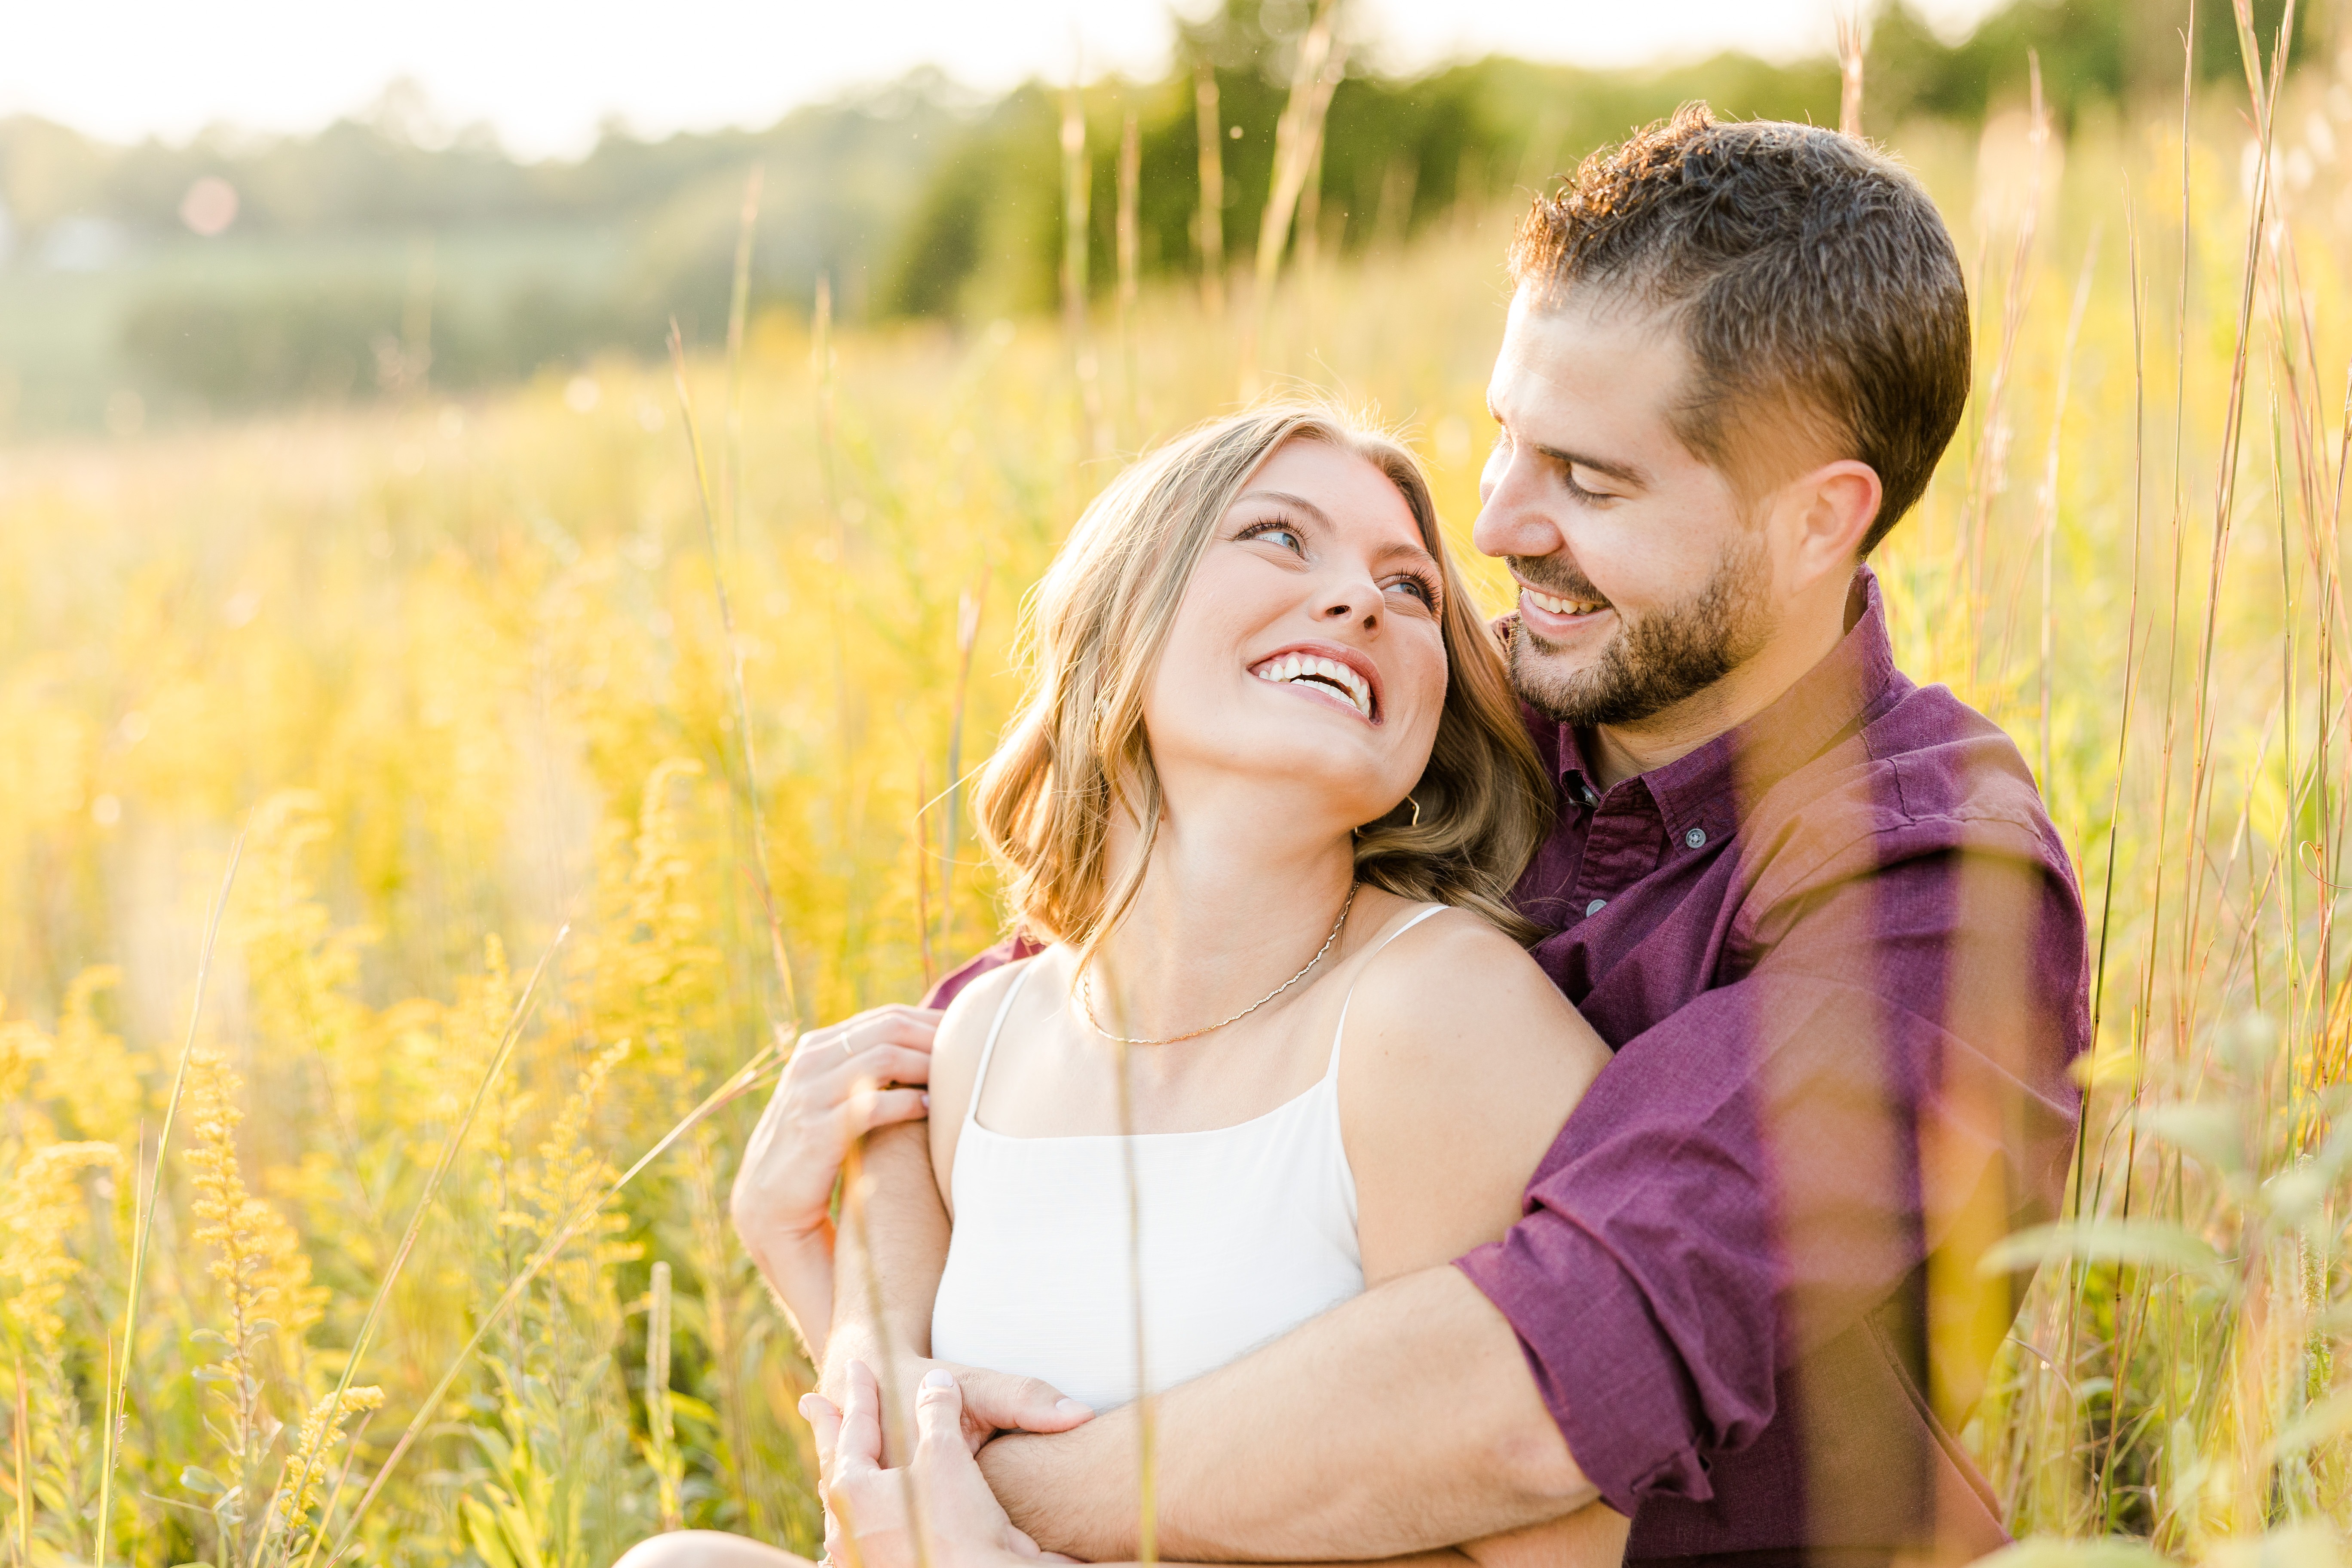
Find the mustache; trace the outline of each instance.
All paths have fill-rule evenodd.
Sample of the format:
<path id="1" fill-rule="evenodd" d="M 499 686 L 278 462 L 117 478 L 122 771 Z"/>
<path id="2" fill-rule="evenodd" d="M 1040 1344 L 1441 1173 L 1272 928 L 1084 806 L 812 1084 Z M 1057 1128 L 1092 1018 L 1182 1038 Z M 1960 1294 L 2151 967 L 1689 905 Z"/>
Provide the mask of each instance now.
<path id="1" fill-rule="evenodd" d="M 1522 582 L 1557 597 L 1605 605 L 1611 601 L 1565 553 L 1533 557 L 1506 556 L 1507 564 Z"/>

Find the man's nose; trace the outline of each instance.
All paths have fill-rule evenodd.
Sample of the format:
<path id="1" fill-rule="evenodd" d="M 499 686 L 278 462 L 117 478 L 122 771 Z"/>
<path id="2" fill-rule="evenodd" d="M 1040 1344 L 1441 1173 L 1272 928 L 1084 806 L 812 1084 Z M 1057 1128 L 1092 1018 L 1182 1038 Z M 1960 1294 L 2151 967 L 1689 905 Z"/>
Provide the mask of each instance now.
<path id="1" fill-rule="evenodd" d="M 1532 466 L 1515 455 L 1482 490 L 1482 507 L 1473 526 L 1473 544 L 1481 552 L 1493 557 L 1549 555 L 1565 545 L 1559 527 L 1541 498 Z"/>

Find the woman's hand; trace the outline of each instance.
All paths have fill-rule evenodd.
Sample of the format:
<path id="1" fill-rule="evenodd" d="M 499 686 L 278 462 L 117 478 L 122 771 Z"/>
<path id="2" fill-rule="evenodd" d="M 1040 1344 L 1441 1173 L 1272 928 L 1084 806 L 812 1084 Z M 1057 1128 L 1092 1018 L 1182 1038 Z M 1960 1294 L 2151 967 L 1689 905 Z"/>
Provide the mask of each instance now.
<path id="1" fill-rule="evenodd" d="M 814 1357 L 821 1357 L 829 1325 L 833 1291 L 831 1199 L 849 1143 L 876 1128 L 917 1119 L 927 1113 L 929 1055 L 940 1012 L 931 1009 L 890 1005 L 802 1037 L 747 1146 L 731 1190 L 730 1209 L 736 1230 L 752 1258 L 791 1313 Z"/>
<path id="2" fill-rule="evenodd" d="M 942 1367 L 927 1372 L 919 1385 L 916 1405 L 918 1437 L 913 1459 L 901 1470 L 881 1466 L 880 1396 L 875 1377 L 862 1363 L 852 1362 L 848 1367 L 844 1407 L 837 1410 L 818 1394 L 805 1396 L 801 1407 L 814 1429 L 826 1508 L 828 1560 L 875 1568 L 913 1568 L 927 1559 L 915 1539 L 919 1528 L 931 1568 L 1034 1568 L 1041 1561 L 1069 1562 L 1073 1559 L 1041 1553 L 1034 1542 L 1013 1525 L 981 1474 L 964 1433 L 961 1393 L 955 1378 Z"/>

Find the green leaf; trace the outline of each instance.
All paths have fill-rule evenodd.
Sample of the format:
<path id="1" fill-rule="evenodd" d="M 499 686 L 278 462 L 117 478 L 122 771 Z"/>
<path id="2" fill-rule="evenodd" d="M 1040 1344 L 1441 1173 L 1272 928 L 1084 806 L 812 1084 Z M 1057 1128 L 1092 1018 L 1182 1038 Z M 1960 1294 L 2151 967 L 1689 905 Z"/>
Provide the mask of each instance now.
<path id="1" fill-rule="evenodd" d="M 2047 1224 L 2014 1233 L 1988 1249 L 1979 1265 L 1979 1272 L 1990 1275 L 2027 1269 L 2054 1258 L 2063 1258 L 2168 1265 L 2196 1272 L 2220 1272 L 2222 1258 L 2210 1246 L 2179 1226 L 2168 1223 L 2138 1219 L 2095 1218 Z"/>
<path id="2" fill-rule="evenodd" d="M 518 1568 L 503 1539 L 496 1514 L 480 1501 L 469 1496 L 462 1496 L 458 1500 L 467 1540 L 489 1568 Z"/>
<path id="3" fill-rule="evenodd" d="M 2289 1524 L 2257 1537 L 2218 1542 L 2207 1550 L 2204 1560 L 2209 1568 L 2336 1568 L 2342 1560 L 2333 1531 L 2318 1524 Z"/>
<path id="4" fill-rule="evenodd" d="M 2302 1452 L 2352 1429 L 2352 1390 L 2340 1390 L 2306 1407 L 2298 1417 L 2283 1428 L 2273 1440 L 2273 1453 L 2282 1457 Z"/>
<path id="5" fill-rule="evenodd" d="M 668 1396 L 674 1415 L 714 1428 L 719 1424 L 716 1412 L 709 1404 L 696 1397 L 673 1391 Z"/>
<path id="6" fill-rule="evenodd" d="M 227 1489 L 226 1483 L 207 1470 L 194 1465 L 183 1468 L 180 1474 L 180 1481 L 184 1488 L 203 1496 L 222 1496 Z"/>
<path id="7" fill-rule="evenodd" d="M 2294 1228 L 2314 1215 L 2323 1203 L 2332 1184 L 2330 1176 L 2314 1163 L 2306 1163 L 2283 1172 L 2263 1184 L 2262 1194 L 2274 1221 L 2283 1227 Z"/>
<path id="8" fill-rule="evenodd" d="M 2140 1112 L 2137 1119 L 2142 1129 L 2222 1173 L 2240 1173 L 2246 1168 L 2246 1159 L 2240 1117 L 2231 1106 L 2203 1102 L 2181 1102 L 2148 1108 Z"/>
<path id="9" fill-rule="evenodd" d="M 1979 1560 L 1973 1568 L 2170 1568 L 2169 1561 L 2143 1542 L 2126 1538 L 2098 1538 L 2081 1541 L 2035 1536 Z"/>

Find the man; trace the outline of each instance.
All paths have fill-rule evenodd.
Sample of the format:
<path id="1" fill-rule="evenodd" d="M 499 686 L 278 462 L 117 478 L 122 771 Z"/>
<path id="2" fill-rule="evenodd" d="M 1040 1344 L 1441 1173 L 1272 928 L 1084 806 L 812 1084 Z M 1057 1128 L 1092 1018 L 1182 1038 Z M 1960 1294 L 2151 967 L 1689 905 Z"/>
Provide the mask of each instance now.
<path id="1" fill-rule="evenodd" d="M 1484 476 L 1475 544 L 1507 562 L 1521 593 L 1507 627 L 1513 680 L 1559 785 L 1560 824 L 1519 887 L 1522 908 L 1552 928 L 1534 955 L 1616 1052 L 1533 1178 L 1521 1224 L 1454 1266 L 1386 1284 L 1155 1403 L 1157 1551 L 1165 1558 L 1374 1559 L 1496 1535 L 1599 1501 L 1633 1518 L 1629 1559 L 1792 1563 L 1969 1560 L 2004 1540 L 1996 1503 L 1954 1439 L 2015 1308 L 2012 1282 L 1979 1274 L 1987 1245 L 2057 1205 L 2078 1107 L 2065 1068 L 2086 1042 L 2084 921 L 2070 864 L 2014 746 L 1943 689 L 1918 689 L 1895 668 L 1870 552 L 1919 497 L 1958 418 L 1969 384 L 1969 310 L 1951 239 L 1916 183 L 1855 141 L 1807 126 L 1719 123 L 1697 105 L 1591 161 L 1525 221 L 1510 257 L 1517 292 L 1489 393 L 1500 437 Z M 979 1461 L 1012 1521 L 1045 1547 L 1098 1560 L 1138 1550 L 1138 1429 L 1131 1407 L 1061 1432 L 1006 1434 Z M 918 1138 L 876 1139 L 870 1260 L 902 1347 L 924 1332 L 940 1245 L 929 1175 Z M 977 1426 L 1055 1426 L 1042 1392 L 968 1376 L 961 1408 Z M 843 1289 L 828 1365 L 880 1353 L 863 1286 Z M 954 1390 L 925 1392 L 929 1422 Z"/>

